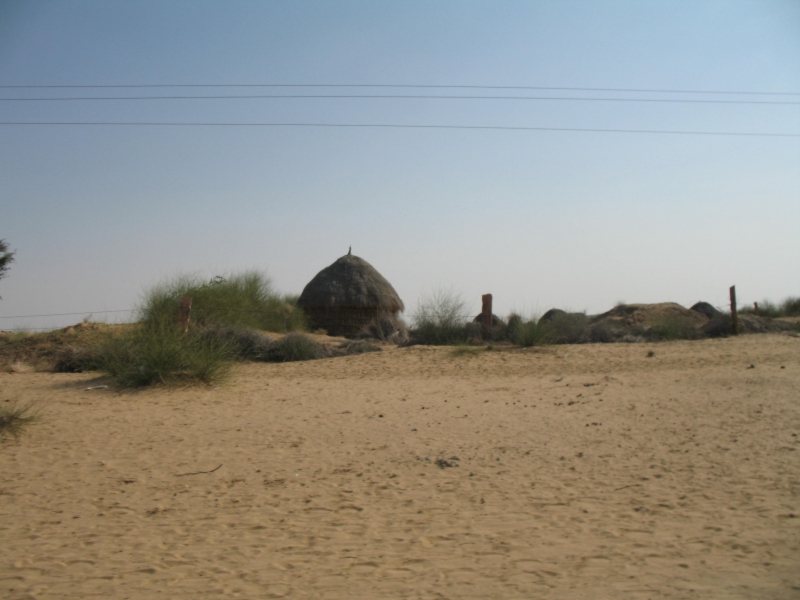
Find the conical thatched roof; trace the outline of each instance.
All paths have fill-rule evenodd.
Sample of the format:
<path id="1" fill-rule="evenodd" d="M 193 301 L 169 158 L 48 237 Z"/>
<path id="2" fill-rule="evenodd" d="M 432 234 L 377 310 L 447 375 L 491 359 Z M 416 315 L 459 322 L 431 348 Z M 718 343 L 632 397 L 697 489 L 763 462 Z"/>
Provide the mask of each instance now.
<path id="1" fill-rule="evenodd" d="M 700 301 L 693 305 L 690 310 L 700 313 L 711 319 L 717 316 L 723 314 L 712 305 L 704 301 Z"/>
<path id="2" fill-rule="evenodd" d="M 378 271 L 362 258 L 349 254 L 340 258 L 332 264 L 318 273 L 305 287 L 296 305 L 304 309 L 376 309 L 382 312 L 393 313 L 404 310 L 404 304 L 392 286 Z"/>

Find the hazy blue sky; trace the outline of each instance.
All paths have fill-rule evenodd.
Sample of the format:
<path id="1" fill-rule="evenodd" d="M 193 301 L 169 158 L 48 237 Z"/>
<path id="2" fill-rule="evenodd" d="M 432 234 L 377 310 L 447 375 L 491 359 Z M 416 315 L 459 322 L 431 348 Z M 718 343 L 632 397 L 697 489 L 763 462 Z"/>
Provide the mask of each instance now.
<path id="1" fill-rule="evenodd" d="M 465 293 L 478 313 L 481 293 L 494 293 L 496 312 L 542 312 L 554 306 L 600 313 L 619 301 L 725 304 L 729 285 L 736 284 L 742 302 L 800 294 L 800 138 L 699 136 L 576 132 L 388 129 L 109 127 L 0 125 L 0 234 L 17 252 L 17 260 L 0 284 L 0 316 L 127 309 L 136 303 L 143 289 L 176 273 L 220 274 L 250 268 L 266 269 L 281 291 L 298 293 L 317 272 L 352 248 L 392 282 L 411 313 L 420 295 L 441 286 Z M 741 100 L 800 102 L 800 4 L 797 0 L 436 2 L 54 1 L 0 1 L 0 85 L 261 84 L 401 84 L 570 87 L 794 93 L 768 96 L 605 92 L 311 88 L 0 89 L 2 98 L 135 95 L 340 93 L 559 96 Z M 373 123 L 800 133 L 800 105 L 429 99 L 294 99 L 29 102 L 0 101 L 0 121 Z M 55 326 L 80 321 L 79 317 L 1 319 L 0 328 Z"/>

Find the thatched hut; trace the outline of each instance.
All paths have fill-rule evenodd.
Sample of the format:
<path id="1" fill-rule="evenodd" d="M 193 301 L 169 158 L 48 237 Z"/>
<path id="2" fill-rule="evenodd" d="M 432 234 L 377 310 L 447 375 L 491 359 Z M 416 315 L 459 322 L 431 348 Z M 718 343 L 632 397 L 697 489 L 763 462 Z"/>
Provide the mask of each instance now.
<path id="1" fill-rule="evenodd" d="M 699 313 L 705 315 L 708 319 L 712 319 L 722 314 L 722 313 L 709 303 L 701 301 L 693 305 L 690 309 L 691 310 Z"/>
<path id="2" fill-rule="evenodd" d="M 349 337 L 357 336 L 362 329 L 376 319 L 384 317 L 394 317 L 404 309 L 404 304 L 390 283 L 373 267 L 366 260 L 348 253 L 320 272 L 306 285 L 297 303 L 309 317 L 312 327 L 324 329 L 331 335 L 339 335 Z"/>

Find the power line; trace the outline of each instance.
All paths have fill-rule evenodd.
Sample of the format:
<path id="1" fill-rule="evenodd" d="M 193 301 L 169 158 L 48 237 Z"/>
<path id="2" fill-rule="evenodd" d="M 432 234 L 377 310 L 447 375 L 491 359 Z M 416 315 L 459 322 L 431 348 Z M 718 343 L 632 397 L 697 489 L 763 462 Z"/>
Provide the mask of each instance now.
<path id="1" fill-rule="evenodd" d="M 38 318 L 63 316 L 89 315 L 115 313 L 125 313 L 136 312 L 137 309 L 128 309 L 126 310 L 85 311 L 76 312 L 47 314 L 25 315 L 0 316 L 0 319 L 7 319 Z M 271 311 L 259 310 L 241 310 L 237 311 L 233 311 L 229 314 L 271 314 Z M 205 311 L 214 311 L 214 307 L 209 308 L 192 308 L 192 314 Z M 26 329 L 52 329 L 51 328 L 28 328 Z"/>
<path id="2" fill-rule="evenodd" d="M 114 310 L 92 311 L 87 311 L 64 313 L 49 314 L 27 315 L 4 316 L 0 316 L 0 319 L 27 318 L 42 317 L 67 316 L 94 314 L 116 313 L 127 312 L 133 312 L 137 309 L 127 309 L 125 310 Z"/>
<path id="3" fill-rule="evenodd" d="M 177 100 L 246 99 L 429 99 L 452 100 L 499 100 L 609 102 L 660 103 L 717 104 L 800 105 L 800 101 L 718 100 L 696 99 L 659 99 L 637 98 L 613 98 L 506 96 L 473 96 L 437 95 L 234 95 L 212 96 L 184 95 L 186 96 L 141 96 L 105 97 L 58 97 L 0 98 L 0 101 L 26 102 L 33 101 L 96 101 Z"/>
<path id="4" fill-rule="evenodd" d="M 0 89 L 107 89 L 138 88 L 288 88 L 394 88 L 417 89 L 480 89 L 513 90 L 570 91 L 645 93 L 708 94 L 731 95 L 761 95 L 784 96 L 800 96 L 800 92 L 768 92 L 746 91 L 698 90 L 659 89 L 571 87 L 525 86 L 452 85 L 377 84 L 254 84 L 147 84 L 103 85 L 0 85 Z"/>
<path id="5" fill-rule="evenodd" d="M 71 326 L 59 327 L 54 326 L 50 327 L 21 327 L 15 328 L 15 330 L 24 333 L 30 331 L 40 331 L 51 332 L 70 327 L 74 327 L 74 325 Z"/>
<path id="6" fill-rule="evenodd" d="M 474 130 L 575 132 L 642 134 L 691 135 L 710 136 L 781 137 L 794 138 L 800 135 L 795 133 L 735 132 L 690 131 L 631 129 L 575 128 L 545 127 L 447 125 L 363 124 L 307 123 L 243 123 L 199 122 L 0 122 L 0 125 L 17 126 L 97 126 L 152 127 L 164 126 L 173 127 L 268 127 L 339 128 L 368 128 L 413 129 Z"/>

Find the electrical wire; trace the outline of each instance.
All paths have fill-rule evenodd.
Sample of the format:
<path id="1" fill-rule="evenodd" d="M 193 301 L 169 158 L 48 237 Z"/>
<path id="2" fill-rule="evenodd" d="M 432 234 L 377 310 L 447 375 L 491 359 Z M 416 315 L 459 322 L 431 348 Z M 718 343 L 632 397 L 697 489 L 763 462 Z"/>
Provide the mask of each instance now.
<path id="1" fill-rule="evenodd" d="M 800 92 L 768 92 L 746 91 L 698 90 L 624 88 L 525 86 L 454 85 L 379 84 L 378 84 L 249 84 L 127 84 L 105 85 L 0 85 L 0 89 L 91 89 L 156 88 L 249 88 L 257 87 L 264 88 L 393 88 L 416 89 L 480 89 L 513 90 L 569 91 L 648 93 L 703 94 L 740 95 L 800 96 Z"/>
<path id="2" fill-rule="evenodd" d="M 456 130 L 517 131 L 616 133 L 627 134 L 650 134 L 743 137 L 782 137 L 791 138 L 800 137 L 799 133 L 737 132 L 690 131 L 671 130 L 580 128 L 552 127 L 488 126 L 453 125 L 376 124 L 299 123 L 232 123 L 210 122 L 60 122 L 28 121 L 26 122 L 0 122 L 0 125 L 11 126 L 98 126 L 153 127 L 161 126 L 178 127 L 262 127 L 345 128 L 427 129 Z"/>
<path id="3" fill-rule="evenodd" d="M 90 97 L 30 97 L 0 98 L 0 102 L 24 102 L 103 101 L 206 100 L 277 99 L 401 99 L 452 100 L 507 100 L 530 101 L 568 101 L 593 102 L 661 103 L 704 104 L 789 105 L 800 105 L 800 101 L 740 100 L 676 99 L 618 98 L 562 97 L 502 96 L 411 95 L 234 95 L 212 96 L 184 95 L 186 96 L 156 96 Z"/>
<path id="4" fill-rule="evenodd" d="M 128 309 L 124 310 L 114 310 L 92 311 L 87 311 L 64 313 L 47 314 L 29 315 L 0 316 L 0 319 L 25 318 L 45 317 L 62 316 L 71 316 L 78 315 L 115 313 L 128 312 L 133 312 L 137 309 Z"/>

